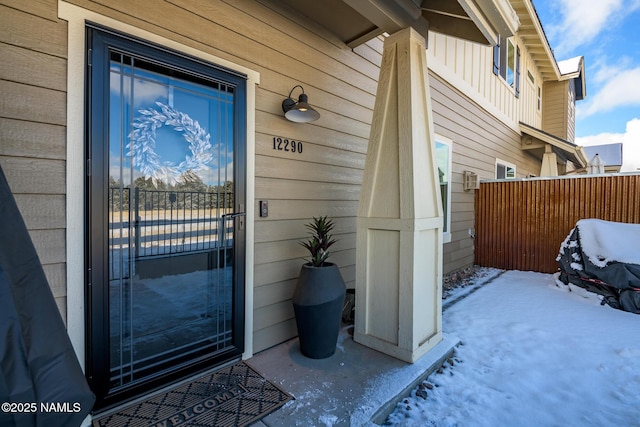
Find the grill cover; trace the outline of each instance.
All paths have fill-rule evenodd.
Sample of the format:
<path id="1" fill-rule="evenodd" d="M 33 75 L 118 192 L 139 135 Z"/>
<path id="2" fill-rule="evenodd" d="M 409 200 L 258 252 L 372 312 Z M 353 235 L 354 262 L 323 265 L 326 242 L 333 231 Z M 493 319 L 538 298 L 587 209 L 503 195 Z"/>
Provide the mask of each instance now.
<path id="1" fill-rule="evenodd" d="M 640 314 L 640 266 L 638 245 L 640 234 L 640 224 L 626 224 L 594 219 L 587 219 L 579 221 L 562 244 L 557 259 L 560 269 L 560 280 L 566 284 L 572 283 L 603 296 L 606 303 L 615 308 L 635 313 Z"/>
<path id="2" fill-rule="evenodd" d="M 88 385 L 75 354 L 41 264 L 3 172 L 0 167 L 0 401 L 16 404 L 0 411 L 0 427 L 56 427 L 79 426 L 92 408 L 95 398 Z"/>

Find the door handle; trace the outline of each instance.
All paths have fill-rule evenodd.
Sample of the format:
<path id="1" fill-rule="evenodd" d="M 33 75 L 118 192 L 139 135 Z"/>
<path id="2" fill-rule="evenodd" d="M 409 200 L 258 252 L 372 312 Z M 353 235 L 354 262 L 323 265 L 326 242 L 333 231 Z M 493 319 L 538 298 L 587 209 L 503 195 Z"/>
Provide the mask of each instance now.
<path id="1" fill-rule="evenodd" d="M 243 231 L 244 227 L 244 217 L 246 216 L 246 212 L 233 212 L 235 213 L 223 214 L 222 216 L 223 220 L 226 219 L 232 219 L 239 218 L 238 229 Z"/>
<path id="2" fill-rule="evenodd" d="M 236 213 L 224 214 L 221 216 L 224 218 L 234 218 L 247 215 L 246 214 L 246 212 L 234 212 Z"/>

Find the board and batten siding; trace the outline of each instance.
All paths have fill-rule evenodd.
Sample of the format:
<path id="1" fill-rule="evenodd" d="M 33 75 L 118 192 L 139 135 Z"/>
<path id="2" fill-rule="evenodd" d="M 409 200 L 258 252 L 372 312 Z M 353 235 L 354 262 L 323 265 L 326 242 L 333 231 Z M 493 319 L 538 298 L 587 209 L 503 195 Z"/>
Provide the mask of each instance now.
<path id="1" fill-rule="evenodd" d="M 520 149 L 520 135 L 510 127 L 487 111 L 435 73 L 430 72 L 430 81 L 434 124 L 436 133 L 453 141 L 452 147 L 451 208 L 451 242 L 444 245 L 443 258 L 443 272 L 448 273 L 473 264 L 474 252 L 474 243 L 469 234 L 469 229 L 474 230 L 474 191 L 464 191 L 463 186 L 463 171 L 471 171 L 478 174 L 479 179 L 495 179 L 495 158 L 515 164 L 518 178 L 539 172 L 541 162 Z"/>
<path id="2" fill-rule="evenodd" d="M 520 85 L 520 96 L 516 98 L 514 88 L 510 87 L 500 76 L 496 76 L 493 72 L 493 47 L 476 43 L 437 33 L 430 32 L 427 53 L 427 62 L 430 68 L 458 88 L 463 88 L 466 93 L 480 104 L 489 107 L 493 115 L 499 116 L 516 130 L 520 121 L 537 128 L 542 127 L 542 118 L 541 113 L 537 106 L 537 87 L 542 85 L 542 77 L 534 62 L 530 53 L 520 38 L 516 36 L 511 39 L 519 46 L 521 52 Z M 529 83 L 528 72 L 533 76 L 534 84 Z"/>
<path id="3" fill-rule="evenodd" d="M 65 229 L 66 223 L 65 215 L 66 99 L 66 81 L 67 29 L 66 22 L 57 19 L 57 1 L 28 2 L 17 0 L 4 0 L 0 6 L 0 53 L 3 59 L 0 65 L 0 162 L 37 252 L 61 314 L 66 321 Z M 10 242 L 0 242 L 5 245 Z"/>
<path id="4" fill-rule="evenodd" d="M 537 128 L 542 128 L 542 104 L 538 102 L 538 90 L 540 90 L 542 96 L 542 89 L 543 83 L 542 76 L 539 72 L 529 52 L 525 47 L 521 47 L 521 73 L 520 90 L 521 104 L 520 121 Z"/>

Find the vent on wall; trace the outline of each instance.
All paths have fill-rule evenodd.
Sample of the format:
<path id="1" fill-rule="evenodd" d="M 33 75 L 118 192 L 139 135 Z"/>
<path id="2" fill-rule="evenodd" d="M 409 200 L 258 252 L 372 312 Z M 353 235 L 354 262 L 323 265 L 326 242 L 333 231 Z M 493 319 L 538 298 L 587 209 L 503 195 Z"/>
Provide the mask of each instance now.
<path id="1" fill-rule="evenodd" d="M 464 182 L 463 186 L 464 190 L 470 190 L 477 189 L 479 188 L 479 184 L 478 175 L 474 172 L 468 171 L 464 171 L 463 175 L 464 181 Z"/>

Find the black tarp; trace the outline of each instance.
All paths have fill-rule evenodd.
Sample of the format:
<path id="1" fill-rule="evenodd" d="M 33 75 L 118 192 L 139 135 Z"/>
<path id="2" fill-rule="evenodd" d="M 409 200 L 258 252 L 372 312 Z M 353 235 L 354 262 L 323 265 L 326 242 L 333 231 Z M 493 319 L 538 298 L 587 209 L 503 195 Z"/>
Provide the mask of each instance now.
<path id="1" fill-rule="evenodd" d="M 0 397 L 0 427 L 66 427 L 79 426 L 92 408 L 95 398 L 88 385 L 75 354 L 40 261 L 3 172 L 0 167 Z"/>
<path id="2" fill-rule="evenodd" d="M 592 228 L 587 226 L 581 229 L 580 224 L 584 221 L 602 221 L 600 220 L 580 220 L 561 246 L 558 261 L 560 269 L 560 280 L 566 284 L 572 283 L 603 296 L 603 301 L 615 308 L 635 313 L 640 314 L 640 265 L 638 264 L 614 261 L 608 262 L 602 267 L 594 264 L 584 250 L 581 240 L 589 237 L 583 233 L 589 233 Z"/>

